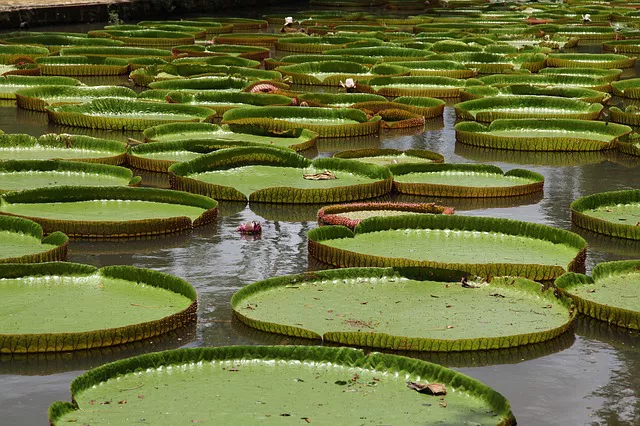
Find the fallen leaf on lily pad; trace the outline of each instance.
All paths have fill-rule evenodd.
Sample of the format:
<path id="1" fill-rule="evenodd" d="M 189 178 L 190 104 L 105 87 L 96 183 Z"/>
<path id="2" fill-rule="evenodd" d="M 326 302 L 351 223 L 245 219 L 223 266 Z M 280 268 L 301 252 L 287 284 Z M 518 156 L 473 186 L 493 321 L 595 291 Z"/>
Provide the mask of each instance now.
<path id="1" fill-rule="evenodd" d="M 407 387 L 414 390 L 418 391 L 420 393 L 425 393 L 431 395 L 446 395 L 447 393 L 445 384 L 439 383 L 434 383 L 428 384 L 416 382 L 407 382 Z"/>

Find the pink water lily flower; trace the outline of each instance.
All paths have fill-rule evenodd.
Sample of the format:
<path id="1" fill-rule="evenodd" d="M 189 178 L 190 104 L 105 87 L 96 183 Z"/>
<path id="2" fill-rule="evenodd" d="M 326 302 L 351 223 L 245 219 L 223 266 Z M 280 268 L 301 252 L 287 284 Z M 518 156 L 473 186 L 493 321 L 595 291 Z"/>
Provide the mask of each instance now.
<path id="1" fill-rule="evenodd" d="M 242 224 L 236 228 L 236 231 L 240 232 L 242 234 L 248 235 L 252 235 L 261 234 L 262 230 L 260 222 L 254 221 L 250 221 L 252 222 L 247 222 Z"/>

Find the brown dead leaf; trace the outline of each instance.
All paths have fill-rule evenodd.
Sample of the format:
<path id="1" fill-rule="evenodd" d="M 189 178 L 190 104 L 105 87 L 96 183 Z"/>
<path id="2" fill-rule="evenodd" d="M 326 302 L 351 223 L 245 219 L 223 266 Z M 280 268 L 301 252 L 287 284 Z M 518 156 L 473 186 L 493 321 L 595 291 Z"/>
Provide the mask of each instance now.
<path id="1" fill-rule="evenodd" d="M 306 423 L 310 423 L 311 421 L 310 419 L 306 417 L 305 417 L 300 418 L 303 419 Z"/>
<path id="2" fill-rule="evenodd" d="M 139 400 L 140 399 L 144 399 L 144 395 L 138 395 Z"/>
<path id="3" fill-rule="evenodd" d="M 442 407 L 445 408 L 446 408 L 448 404 L 446 403 L 448 402 L 442 401 L 438 404 Z"/>
<path id="4" fill-rule="evenodd" d="M 450 304 L 448 304 L 447 303 L 446 308 L 450 308 L 454 306 Z"/>
<path id="5" fill-rule="evenodd" d="M 447 393 L 445 384 L 439 383 L 434 383 L 428 384 L 416 382 L 411 382 L 407 382 L 407 387 L 414 390 L 418 391 L 420 393 L 424 393 L 430 395 L 446 395 Z"/>
<path id="6" fill-rule="evenodd" d="M 104 401 L 99 404 L 101 405 L 107 405 L 111 404 L 111 401 Z"/>
<path id="7" fill-rule="evenodd" d="M 597 291 L 594 289 L 591 289 L 587 290 L 587 293 L 594 293 Z"/>
<path id="8" fill-rule="evenodd" d="M 359 304 L 366 305 L 369 303 L 367 302 L 362 302 Z"/>
<path id="9" fill-rule="evenodd" d="M 94 405 L 95 404 L 95 400 L 91 400 L 87 403 L 90 405 Z"/>
<path id="10" fill-rule="evenodd" d="M 118 401 L 118 404 L 125 404 L 128 402 L 125 400 L 120 400 L 122 401 Z"/>
<path id="11" fill-rule="evenodd" d="M 449 325 L 445 328 L 450 329 L 452 329 L 456 327 L 452 325 Z"/>

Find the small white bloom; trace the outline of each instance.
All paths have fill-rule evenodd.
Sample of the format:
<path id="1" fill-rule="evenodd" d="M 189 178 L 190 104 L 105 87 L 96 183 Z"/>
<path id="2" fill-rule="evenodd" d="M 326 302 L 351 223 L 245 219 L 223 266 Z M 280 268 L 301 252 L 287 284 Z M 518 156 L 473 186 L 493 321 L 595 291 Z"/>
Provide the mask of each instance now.
<path id="1" fill-rule="evenodd" d="M 293 24 L 294 20 L 293 22 L 293 17 L 285 17 L 285 25 L 289 25 Z"/>
<path id="2" fill-rule="evenodd" d="M 590 14 L 585 14 L 581 16 L 583 17 L 582 18 L 583 22 L 591 22 L 591 18 Z"/>
<path id="3" fill-rule="evenodd" d="M 340 81 L 340 85 L 344 88 L 354 88 L 357 86 L 352 78 L 349 78 L 345 80 L 345 82 Z"/>

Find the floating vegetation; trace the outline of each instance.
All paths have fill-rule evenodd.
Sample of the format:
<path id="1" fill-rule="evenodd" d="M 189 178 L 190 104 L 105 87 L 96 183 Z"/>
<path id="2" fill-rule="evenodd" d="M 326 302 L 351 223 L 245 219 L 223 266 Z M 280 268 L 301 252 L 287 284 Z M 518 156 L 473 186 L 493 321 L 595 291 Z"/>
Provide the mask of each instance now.
<path id="1" fill-rule="evenodd" d="M 374 418 L 381 422 L 413 423 L 422 421 L 435 422 L 454 420 L 463 422 L 513 426 L 515 422 L 509 403 L 503 396 L 477 380 L 438 365 L 415 359 L 378 353 L 366 354 L 358 349 L 305 346 L 232 346 L 228 347 L 183 349 L 144 355 L 104 365 L 79 376 L 71 385 L 73 403 L 56 402 L 49 408 L 49 419 L 52 425 L 66 425 L 69 420 L 90 423 L 96 418 L 94 405 L 108 400 L 114 403 L 101 405 L 100 418 L 112 424 L 145 412 L 145 417 L 150 423 L 166 422 L 174 424 L 189 419 L 208 419 L 216 423 L 229 421 L 242 423 L 254 419 L 273 421 L 272 414 L 246 414 L 243 407 L 258 400 L 278 417 L 291 417 L 303 422 L 330 422 L 337 418 L 346 423 L 359 423 L 361 417 Z M 407 385 L 407 381 L 418 384 L 439 383 L 439 397 L 422 394 Z M 210 394 L 219 395 L 221 399 L 214 405 L 207 403 Z M 265 386 L 273 391 L 264 393 Z M 309 421 L 298 419 L 301 415 Z"/>
<path id="2" fill-rule="evenodd" d="M 545 120 L 522 119 L 496 119 L 487 126 L 476 122 L 462 122 L 455 125 L 456 141 L 471 145 L 490 148 L 531 151 L 595 151 L 615 148 L 620 140 L 632 132 L 631 127 L 595 121 L 550 118 Z"/>
<path id="3" fill-rule="evenodd" d="M 571 203 L 572 222 L 576 225 L 594 232 L 615 237 L 636 240 L 640 240 L 640 190 L 622 190 L 624 191 L 603 192 L 580 198 Z"/>
<path id="4" fill-rule="evenodd" d="M 54 263 L 19 265 L 0 265 L 0 277 L 2 281 L 0 292 L 4 301 L 14 307 L 14 313 L 0 320 L 0 353 L 28 353 L 84 350 L 128 343 L 154 337 L 174 330 L 196 321 L 197 302 L 195 289 L 188 283 L 176 277 L 155 271 L 127 266 L 110 266 L 99 269 L 92 266 L 73 263 Z M 61 306 L 60 299 L 74 300 Z"/>
<path id="5" fill-rule="evenodd" d="M 372 198 L 389 193 L 391 189 L 392 175 L 386 167 L 350 160 L 327 158 L 322 158 L 311 161 L 290 151 L 268 147 L 248 147 L 222 150 L 170 167 L 172 188 L 209 196 L 219 200 L 229 200 L 257 202 L 305 204 L 325 202 L 342 202 Z"/>
<path id="6" fill-rule="evenodd" d="M 399 350 L 447 352 L 504 348 L 524 345 L 552 339 L 568 330 L 575 316 L 570 301 L 563 297 L 555 297 L 553 288 L 545 291 L 540 284 L 522 278 L 500 277 L 487 282 L 469 282 L 464 274 L 426 268 L 407 269 L 355 268 L 318 272 L 273 278 L 246 286 L 234 295 L 231 303 L 236 317 L 249 326 L 269 332 L 352 345 Z M 416 315 L 425 308 L 430 312 L 431 318 L 428 328 L 416 320 Z M 478 325 L 486 322 L 497 325 L 489 329 Z M 401 309 L 396 305 L 402 301 Z"/>
<path id="7" fill-rule="evenodd" d="M 566 274 L 557 279 L 555 284 L 560 291 L 571 297 L 580 313 L 606 322 L 610 324 L 635 330 L 640 330 L 640 310 L 636 299 L 640 296 L 639 287 L 640 277 L 640 261 L 636 260 L 608 262 L 598 264 L 593 270 L 592 277 L 573 273 Z"/>
<path id="8" fill-rule="evenodd" d="M 217 202 L 207 197 L 180 192 L 147 188 L 59 186 L 6 193 L 0 197 L 0 214 L 27 217 L 39 223 L 47 233 L 59 230 L 72 237 L 89 238 L 129 238 L 186 231 L 212 222 L 217 217 Z"/>
<path id="9" fill-rule="evenodd" d="M 81 104 L 106 97 L 127 100 L 135 100 L 137 96 L 136 92 L 126 87 L 104 86 L 52 86 L 37 86 L 24 89 L 20 89 L 15 92 L 17 106 L 24 109 L 43 112 L 47 112 L 47 107 L 55 105 L 70 104 Z"/>
<path id="10" fill-rule="evenodd" d="M 340 225 L 353 229 L 363 220 L 372 217 L 379 217 L 396 216 L 410 214 L 454 214 L 455 209 L 451 207 L 447 207 L 433 203 L 409 203 L 387 202 L 362 202 L 358 203 L 339 204 L 322 207 L 317 213 L 317 217 L 319 225 Z"/>
<path id="11" fill-rule="evenodd" d="M 66 260 L 67 256 L 68 237 L 63 233 L 56 231 L 43 238 L 43 230 L 41 226 L 35 222 L 27 219 L 16 217 L 0 215 L 0 260 L 0 264 L 7 263 L 27 263 L 48 262 L 60 260 Z"/>
<path id="12" fill-rule="evenodd" d="M 106 76 L 127 74 L 129 71 L 129 62 L 125 59 L 118 58 L 98 57 L 74 56 L 52 56 L 54 57 L 37 58 L 36 62 L 40 68 L 42 75 L 71 76 Z"/>
<path id="13" fill-rule="evenodd" d="M 410 164 L 414 163 L 423 164 L 440 163 L 444 162 L 444 157 L 437 153 L 431 151 L 416 149 L 408 150 L 404 151 L 395 149 L 363 149 L 361 150 L 348 150 L 339 152 L 333 155 L 334 158 L 354 159 L 362 162 L 384 166 L 396 164 Z"/>

